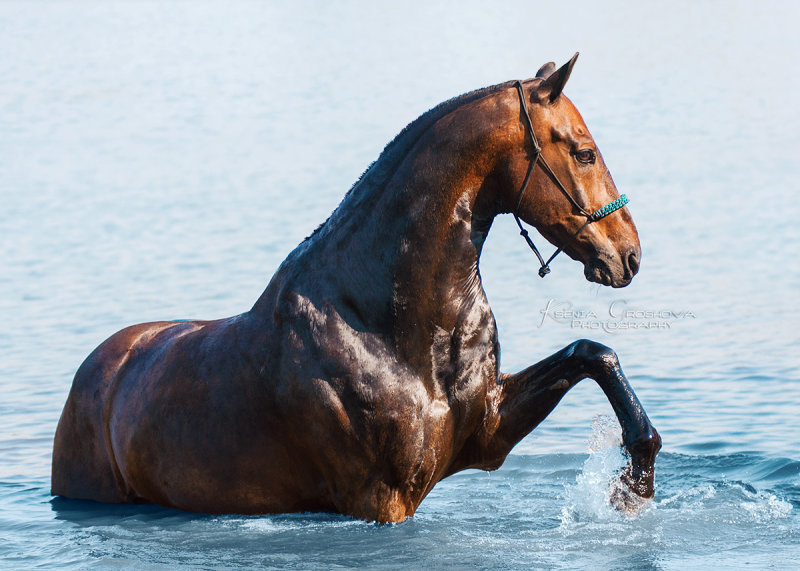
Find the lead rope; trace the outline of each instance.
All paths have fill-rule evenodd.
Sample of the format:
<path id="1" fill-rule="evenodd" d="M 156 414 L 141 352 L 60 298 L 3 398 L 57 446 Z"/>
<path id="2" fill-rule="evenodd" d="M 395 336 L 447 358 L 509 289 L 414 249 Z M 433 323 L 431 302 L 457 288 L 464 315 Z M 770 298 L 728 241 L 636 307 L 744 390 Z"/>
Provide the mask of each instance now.
<path id="1" fill-rule="evenodd" d="M 541 266 L 538 271 L 539 276 L 543 278 L 551 271 L 549 265 L 557 255 L 573 242 L 589 223 L 597 221 L 605 217 L 626 205 L 629 201 L 625 194 L 592 213 L 587 212 L 572 196 L 562 184 L 542 155 L 542 150 L 536 138 L 528 110 L 523 87 L 521 82 L 517 79 L 515 86 L 518 92 L 525 122 L 533 147 L 533 156 L 529 163 L 527 171 L 521 187 L 513 214 L 515 220 L 520 230 L 520 234 L 534 253 L 540 262 Z M 523 226 L 518 214 L 521 203 L 534 169 L 537 163 L 541 163 L 542 169 L 551 179 L 570 202 L 587 220 L 569 239 L 560 246 L 546 262 L 531 239 L 528 232 Z"/>

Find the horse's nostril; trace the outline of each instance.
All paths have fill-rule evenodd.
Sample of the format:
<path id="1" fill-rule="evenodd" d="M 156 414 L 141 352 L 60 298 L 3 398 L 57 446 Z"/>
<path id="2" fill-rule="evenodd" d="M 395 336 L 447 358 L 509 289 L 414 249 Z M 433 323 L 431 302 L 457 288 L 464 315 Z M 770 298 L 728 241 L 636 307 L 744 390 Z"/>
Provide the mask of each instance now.
<path id="1" fill-rule="evenodd" d="M 639 269 L 639 253 L 635 250 L 629 251 L 627 262 L 628 260 L 628 265 L 631 275 L 635 275 Z"/>

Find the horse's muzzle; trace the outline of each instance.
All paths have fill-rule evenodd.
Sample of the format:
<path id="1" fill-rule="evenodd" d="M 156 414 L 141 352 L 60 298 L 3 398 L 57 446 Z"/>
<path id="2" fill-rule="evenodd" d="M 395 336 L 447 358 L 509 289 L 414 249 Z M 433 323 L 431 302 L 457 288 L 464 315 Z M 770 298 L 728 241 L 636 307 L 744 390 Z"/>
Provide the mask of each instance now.
<path id="1" fill-rule="evenodd" d="M 637 247 L 632 247 L 625 252 L 616 256 L 610 260 L 607 257 L 603 256 L 585 265 L 584 270 L 585 278 L 589 281 L 616 288 L 628 286 L 638 271 L 640 266 L 640 249 Z"/>

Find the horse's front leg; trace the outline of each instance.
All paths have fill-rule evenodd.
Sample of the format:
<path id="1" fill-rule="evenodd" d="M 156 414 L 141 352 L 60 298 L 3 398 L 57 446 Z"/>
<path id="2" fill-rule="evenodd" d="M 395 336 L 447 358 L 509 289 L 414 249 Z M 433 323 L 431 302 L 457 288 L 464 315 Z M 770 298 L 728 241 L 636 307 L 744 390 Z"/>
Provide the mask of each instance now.
<path id="1" fill-rule="evenodd" d="M 623 443 L 630 460 L 620 479 L 632 493 L 642 498 L 652 498 L 654 494 L 653 482 L 655 457 L 661 446 L 661 440 L 622 371 L 617 356 L 613 350 L 596 342 L 579 340 L 540 362 L 519 373 L 502 377 L 499 382 L 499 393 L 493 422 L 489 422 L 484 458 L 504 459 L 512 447 L 544 420 L 570 388 L 586 377 L 594 379 L 605 393 L 621 425 Z M 635 497 L 623 489 L 613 493 L 611 499 L 616 507 L 627 510 L 636 507 Z"/>

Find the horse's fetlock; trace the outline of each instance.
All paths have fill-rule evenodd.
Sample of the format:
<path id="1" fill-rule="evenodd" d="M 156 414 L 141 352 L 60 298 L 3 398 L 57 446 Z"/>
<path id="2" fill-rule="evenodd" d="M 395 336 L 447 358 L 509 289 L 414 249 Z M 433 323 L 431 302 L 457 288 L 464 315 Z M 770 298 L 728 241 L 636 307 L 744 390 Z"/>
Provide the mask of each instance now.
<path id="1" fill-rule="evenodd" d="M 661 449 L 662 445 L 662 440 L 658 432 L 653 428 L 647 433 L 642 435 L 639 440 L 642 448 L 650 449 L 653 453 L 657 453 Z"/>
<path id="2" fill-rule="evenodd" d="M 626 448 L 634 463 L 641 466 L 652 466 L 656 456 L 662 447 L 662 441 L 660 435 L 653 427 L 649 431 L 643 432 L 634 437 L 631 442 L 626 442 Z"/>

